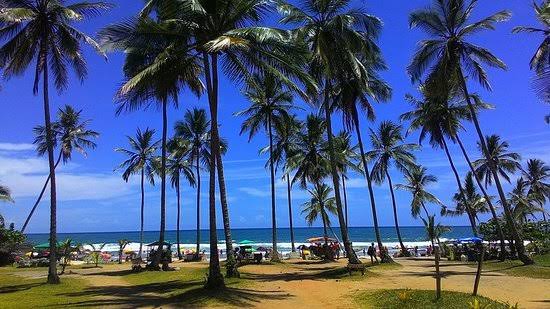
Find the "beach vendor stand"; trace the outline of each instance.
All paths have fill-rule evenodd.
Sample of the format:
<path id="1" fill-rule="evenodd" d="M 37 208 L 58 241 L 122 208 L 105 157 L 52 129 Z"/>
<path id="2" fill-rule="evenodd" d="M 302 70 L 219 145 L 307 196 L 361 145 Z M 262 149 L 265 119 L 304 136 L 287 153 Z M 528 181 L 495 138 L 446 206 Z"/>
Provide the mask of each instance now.
<path id="1" fill-rule="evenodd" d="M 312 255 L 321 258 L 333 259 L 336 258 L 339 251 L 340 246 L 338 240 L 325 236 L 323 237 L 315 237 L 307 239 L 307 242 L 311 244 L 308 248 Z"/>
<path id="2" fill-rule="evenodd" d="M 240 242 L 239 241 L 239 245 L 235 250 L 236 256 L 238 261 L 241 262 L 245 261 L 246 262 L 255 262 L 259 264 L 262 261 L 263 257 L 263 253 L 255 248 L 254 248 L 250 245 L 254 242 L 249 240 L 248 240 L 244 240 Z"/>
<path id="3" fill-rule="evenodd" d="M 147 261 L 150 262 L 152 261 L 152 257 L 158 249 L 159 250 L 163 250 L 163 254 L 161 256 L 161 262 L 163 270 L 167 270 L 168 268 L 168 264 L 172 262 L 171 250 L 172 244 L 166 241 L 161 245 L 160 246 L 158 240 L 154 242 L 149 244 L 144 245 L 146 246 L 146 253 Z"/>

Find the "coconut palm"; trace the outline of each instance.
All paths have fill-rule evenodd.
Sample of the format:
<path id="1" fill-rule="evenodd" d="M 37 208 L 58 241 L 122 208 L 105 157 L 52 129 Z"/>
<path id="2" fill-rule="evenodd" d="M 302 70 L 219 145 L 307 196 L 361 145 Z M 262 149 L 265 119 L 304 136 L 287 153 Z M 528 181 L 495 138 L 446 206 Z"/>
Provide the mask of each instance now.
<path id="1" fill-rule="evenodd" d="M 288 118 L 287 120 L 276 124 L 273 145 L 273 149 L 272 153 L 273 159 L 276 169 L 281 165 L 283 165 L 285 170 L 288 169 L 288 159 L 293 156 L 295 150 L 296 152 L 294 143 L 297 135 L 300 130 L 302 123 L 298 120 L 296 115 L 292 114 Z M 296 251 L 293 225 L 292 202 L 291 193 L 292 185 L 289 173 L 285 171 L 282 177 L 286 180 L 287 186 L 287 195 L 289 215 L 289 224 L 291 243 L 292 252 Z M 269 151 L 270 147 L 262 148 L 262 152 Z"/>
<path id="2" fill-rule="evenodd" d="M 176 44 L 167 37 L 158 37 L 154 40 L 135 42 L 125 50 L 126 54 L 124 69 L 126 80 L 116 93 L 117 115 L 125 111 L 129 112 L 155 104 L 162 110 L 162 130 L 160 167 L 161 193 L 160 214 L 161 212 L 159 240 L 160 248 L 156 252 L 151 262 L 153 267 L 158 269 L 165 239 L 166 211 L 166 171 L 167 149 L 168 107 L 170 102 L 177 107 L 180 90 L 185 87 L 191 90 L 194 94 L 199 95 L 204 89 L 199 77 L 202 71 L 197 58 L 186 52 L 188 42 L 184 39 L 180 39 Z M 156 27 L 163 29 L 164 25 L 147 18 L 143 18 L 136 22 L 128 23 L 126 30 L 132 33 L 139 33 L 143 28 Z"/>
<path id="3" fill-rule="evenodd" d="M 272 242 L 273 246 L 273 253 L 271 257 L 271 261 L 279 261 L 279 256 L 277 246 L 276 204 L 275 187 L 275 165 L 273 153 L 274 145 L 274 129 L 279 124 L 288 121 L 289 117 L 289 112 L 293 109 L 292 101 L 293 97 L 291 92 L 284 89 L 282 82 L 278 80 L 272 74 L 256 74 L 247 81 L 248 85 L 244 94 L 251 103 L 251 106 L 235 115 L 242 116 L 248 117 L 243 122 L 240 133 L 249 132 L 249 142 L 259 130 L 263 128 L 267 133 L 269 140 L 269 165 L 271 181 Z"/>
<path id="4" fill-rule="evenodd" d="M 209 166 L 205 162 L 206 158 L 210 156 L 209 149 L 209 129 L 210 123 L 204 109 L 195 108 L 191 110 L 187 110 L 184 116 L 184 120 L 176 122 L 174 129 L 177 137 L 190 141 L 192 145 L 192 151 L 189 153 L 188 160 L 195 163 L 196 189 L 197 187 L 196 200 L 196 258 L 198 258 L 200 250 L 200 243 L 201 235 L 200 226 L 201 172 L 201 161 L 202 165 Z"/>
<path id="5" fill-rule="evenodd" d="M 102 2 L 90 3 L 84 2 L 67 5 L 63 1 L 51 0 L 30 1 L 26 0 L 11 0 L 2 2 L 2 8 L 0 12 L 0 39 L 5 43 L 0 49 L 0 65 L 3 69 L 3 76 L 9 79 L 14 76 L 22 75 L 35 60 L 34 72 L 33 93 L 38 95 L 41 78 L 43 82 L 44 127 L 46 134 L 48 158 L 50 181 L 50 260 L 47 283 L 58 283 L 56 248 L 57 243 L 56 234 L 56 225 L 57 207 L 54 150 L 54 135 L 51 124 L 49 94 L 49 85 L 50 71 L 54 78 L 54 87 L 60 92 L 67 88 L 69 80 L 68 75 L 68 65 L 73 69 L 78 79 L 83 81 L 87 74 L 87 70 L 81 46 L 82 42 L 94 48 L 101 53 L 98 45 L 93 39 L 74 27 L 74 22 L 83 21 L 90 17 L 99 15 L 103 10 L 108 9 L 110 5 Z"/>
<path id="6" fill-rule="evenodd" d="M 460 191 L 453 196 L 453 200 L 456 205 L 455 209 L 450 209 L 446 207 L 442 207 L 441 215 L 446 216 L 460 216 L 466 213 L 467 209 L 471 209 L 475 220 L 479 221 L 478 214 L 488 213 L 490 210 L 486 198 L 482 195 L 477 192 L 474 182 L 472 173 L 469 171 L 465 178 L 464 183 L 464 193 L 468 206 L 464 204 Z"/>
<path id="7" fill-rule="evenodd" d="M 440 248 L 440 239 L 442 235 L 450 231 L 452 229 L 451 228 L 440 224 L 440 223 L 435 224 L 435 217 L 434 215 L 430 215 L 426 218 L 428 219 L 421 218 L 424 224 L 426 233 L 427 239 L 431 241 L 432 245 L 434 247 L 436 240 Z"/>
<path id="8" fill-rule="evenodd" d="M 311 199 L 302 205 L 303 209 L 302 211 L 309 226 L 312 226 L 314 222 L 321 218 L 322 222 L 325 242 L 328 246 L 328 235 L 327 228 L 331 226 L 329 214 L 337 215 L 337 211 L 334 197 L 331 196 L 332 190 L 329 186 L 323 183 L 315 183 L 312 189 L 308 189 Z"/>
<path id="9" fill-rule="evenodd" d="M 518 170 L 521 170 L 521 166 L 519 162 L 521 160 L 521 156 L 517 153 L 513 152 L 508 152 L 509 144 L 505 141 L 501 141 L 501 138 L 497 135 L 491 135 L 486 137 L 487 144 L 487 148 L 489 152 L 489 160 L 484 157 L 474 161 L 473 163 L 476 168 L 476 172 L 480 179 L 484 180 L 486 187 L 493 184 L 493 175 L 489 167 L 489 161 L 497 168 L 499 177 L 501 177 L 510 183 L 510 178 L 509 174 L 512 174 Z M 481 146 L 479 143 L 478 148 L 481 152 Z"/>
<path id="10" fill-rule="evenodd" d="M 513 28 L 513 32 L 516 33 L 523 32 L 534 33 L 542 35 L 543 39 L 530 61 L 530 68 L 537 74 L 537 90 L 542 99 L 550 103 L 550 1 L 545 0 L 539 5 L 535 2 L 533 2 L 536 17 L 541 24 L 543 28 L 528 27 L 522 26 Z M 546 119 L 550 119 L 549 115 Z"/>
<path id="11" fill-rule="evenodd" d="M 294 31 L 296 38 L 301 42 L 305 42 L 312 56 L 309 66 L 309 71 L 320 87 L 320 91 L 314 94 L 316 102 L 323 110 L 325 115 L 329 160 L 340 227 L 345 249 L 350 263 L 358 264 L 360 262 L 352 248 L 345 222 L 340 193 L 340 184 L 335 155 L 332 128 L 331 116 L 334 109 L 334 96 L 336 92 L 338 81 L 354 78 L 365 82 L 369 73 L 364 64 L 366 59 L 379 57 L 379 50 L 375 42 L 381 27 L 381 21 L 377 18 L 362 11 L 349 8 L 349 1 L 330 0 L 326 1 L 308 0 L 301 3 L 301 8 L 281 1 L 279 5 L 279 12 L 284 15 L 280 22 L 294 24 L 299 26 Z"/>
<path id="12" fill-rule="evenodd" d="M 521 177 L 516 180 L 516 183 L 511 191 L 508 195 L 510 204 L 513 206 L 513 212 L 515 220 L 523 224 L 527 222 L 527 216 L 533 216 L 534 218 L 536 212 L 544 212 L 544 210 L 539 204 L 534 194 L 529 192 L 529 183 Z"/>
<path id="13" fill-rule="evenodd" d="M 127 137 L 131 149 L 117 148 L 114 151 L 119 152 L 129 157 L 117 167 L 124 170 L 122 176 L 123 180 L 127 182 L 132 175 L 139 174 L 140 178 L 141 201 L 140 208 L 140 238 L 139 257 L 141 258 L 142 254 L 144 231 L 144 219 L 145 197 L 145 191 L 144 186 L 146 177 L 151 184 L 154 184 L 154 171 L 153 160 L 161 141 L 154 141 L 154 135 L 155 131 L 148 128 L 144 131 L 142 131 L 138 128 L 135 137 L 127 136 Z"/>
<path id="14" fill-rule="evenodd" d="M 411 205 L 411 213 L 414 219 L 420 215 L 421 209 L 424 210 L 427 219 L 430 216 L 425 205 L 428 203 L 444 206 L 444 204 L 433 194 L 427 191 L 427 187 L 432 184 L 437 182 L 437 178 L 431 174 L 427 174 L 427 169 L 421 166 L 417 166 L 409 169 L 403 174 L 406 182 L 405 184 L 396 184 L 395 189 L 404 190 L 410 192 L 412 196 Z"/>
<path id="15" fill-rule="evenodd" d="M 403 243 L 399 227 L 397 212 L 397 207 L 395 197 L 393 183 L 389 171 L 393 164 L 399 170 L 405 172 L 415 165 L 415 158 L 412 152 L 418 147 L 414 144 L 408 144 L 404 143 L 404 139 L 402 133 L 402 127 L 389 121 L 382 121 L 376 131 L 370 129 L 370 137 L 373 150 L 367 152 L 367 158 L 373 162 L 371 177 L 376 183 L 380 184 L 387 180 L 391 195 L 395 226 L 402 253 L 408 256 L 408 251 Z"/>
<path id="16" fill-rule="evenodd" d="M 54 166 L 56 170 L 62 159 L 65 164 L 71 159 L 73 150 L 79 151 L 85 158 L 87 155 L 86 149 L 96 149 L 96 143 L 92 140 L 99 136 L 98 132 L 91 130 L 87 128 L 91 121 L 81 119 L 82 110 L 77 111 L 68 104 L 58 110 L 58 120 L 52 123 L 52 131 L 54 135 L 54 139 L 55 145 L 59 147 L 59 153 Z M 36 135 L 34 143 L 37 147 L 38 154 L 42 156 L 47 153 L 47 146 L 46 131 L 44 126 L 38 126 L 33 129 Z M 50 181 L 50 174 L 46 180 L 37 199 L 23 225 L 21 231 L 23 233 L 27 226 L 42 198 Z"/>
<path id="17" fill-rule="evenodd" d="M 192 150 L 192 144 L 187 140 L 177 137 L 175 137 L 168 142 L 168 148 L 170 156 L 167 160 L 167 172 L 170 177 L 172 187 L 176 189 L 177 207 L 176 239 L 177 245 L 178 259 L 182 259 L 180 244 L 180 230 L 181 208 L 181 203 L 180 184 L 182 175 L 187 180 L 190 186 L 194 186 L 196 182 L 192 164 L 188 157 Z"/>
<path id="18" fill-rule="evenodd" d="M 489 160 L 490 156 L 477 116 L 475 107 L 468 90 L 464 68 L 470 75 L 471 79 L 475 79 L 482 87 L 490 89 L 487 73 L 483 65 L 503 69 L 507 66 L 486 48 L 472 44 L 468 40 L 473 34 L 477 34 L 482 31 L 495 29 L 495 24 L 510 19 L 511 13 L 507 11 L 501 11 L 473 23 L 469 23 L 477 2 L 473 0 L 434 0 L 433 6 L 411 13 L 409 19 L 410 28 L 419 28 L 427 32 L 432 37 L 421 42 L 407 70 L 413 81 L 420 81 L 425 72 L 429 72 L 427 79 L 434 83 L 437 87 L 432 88 L 433 94 L 439 94 L 448 97 L 448 92 L 458 87 L 462 92 L 470 111 L 470 115 L 476 131 L 485 158 Z M 525 265 L 533 262 L 525 253 L 525 249 L 519 233 L 513 221 L 503 188 L 498 177 L 498 170 L 490 160 L 489 167 L 495 181 L 501 203 L 504 209 L 506 220 L 517 245 L 519 257 Z"/>
<path id="19" fill-rule="evenodd" d="M 343 207 L 344 207 L 345 221 L 347 227 L 348 225 L 348 205 L 347 198 L 346 179 L 348 179 L 348 172 L 350 169 L 356 171 L 362 172 L 355 162 L 358 156 L 357 152 L 358 146 L 352 146 L 351 137 L 349 133 L 345 131 L 341 131 L 340 133 L 334 136 L 334 148 L 335 156 L 337 163 L 337 169 L 342 179 Z"/>
<path id="20" fill-rule="evenodd" d="M 120 239 L 119 241 L 118 239 L 118 244 L 119 248 L 118 253 L 119 253 L 118 260 L 118 264 L 122 264 L 122 258 L 124 251 L 124 250 L 130 243 L 130 241 L 126 239 Z"/>
<path id="21" fill-rule="evenodd" d="M 0 186 L 0 201 L 2 201 L 13 202 L 13 198 L 11 196 L 11 191 L 8 187 L 1 185 Z"/>
<path id="22" fill-rule="evenodd" d="M 527 163 L 526 169 L 523 170 L 523 176 L 529 186 L 529 194 L 532 195 L 539 205 L 545 221 L 546 221 L 546 213 L 544 209 L 545 203 L 550 200 L 550 167 L 541 160 L 537 159 L 529 159 Z"/>

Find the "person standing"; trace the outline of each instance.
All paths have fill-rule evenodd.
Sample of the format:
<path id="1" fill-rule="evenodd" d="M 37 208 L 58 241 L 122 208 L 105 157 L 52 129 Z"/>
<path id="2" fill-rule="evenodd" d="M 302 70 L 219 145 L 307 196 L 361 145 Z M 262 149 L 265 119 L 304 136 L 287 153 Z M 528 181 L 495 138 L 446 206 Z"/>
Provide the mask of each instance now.
<path id="1" fill-rule="evenodd" d="M 371 243 L 371 247 L 370 245 L 367 251 L 368 256 L 369 255 L 371 260 L 371 264 L 374 264 L 374 262 L 378 263 L 378 260 L 376 255 L 375 246 L 374 248 L 374 243 Z"/>

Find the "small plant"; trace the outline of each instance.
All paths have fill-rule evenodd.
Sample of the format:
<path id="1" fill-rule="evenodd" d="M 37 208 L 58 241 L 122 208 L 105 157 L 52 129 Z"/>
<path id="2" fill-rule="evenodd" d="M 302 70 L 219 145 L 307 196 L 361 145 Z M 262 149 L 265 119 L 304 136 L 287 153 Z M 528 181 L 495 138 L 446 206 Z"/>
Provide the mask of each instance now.
<path id="1" fill-rule="evenodd" d="M 410 289 L 406 289 L 406 290 L 398 292 L 398 296 L 399 300 L 403 302 L 407 302 L 411 300 L 412 299 L 411 295 L 411 291 Z"/>
<path id="2" fill-rule="evenodd" d="M 488 309 L 492 308 L 491 304 L 487 303 L 484 303 L 479 300 L 480 299 L 475 298 L 472 302 L 469 303 L 469 308 L 472 309 Z"/>
<path id="3" fill-rule="evenodd" d="M 508 303 L 506 303 L 506 308 L 509 309 L 519 309 L 519 307 L 518 303 L 513 304 L 515 305 L 511 305 Z"/>

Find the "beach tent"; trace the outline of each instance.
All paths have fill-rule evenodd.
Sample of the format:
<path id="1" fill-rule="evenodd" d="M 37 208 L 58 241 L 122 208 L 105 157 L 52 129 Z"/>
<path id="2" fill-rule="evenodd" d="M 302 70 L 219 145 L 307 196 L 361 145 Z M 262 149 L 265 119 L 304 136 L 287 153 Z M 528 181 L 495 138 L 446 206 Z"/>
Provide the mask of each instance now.
<path id="1" fill-rule="evenodd" d="M 244 241 L 240 241 L 239 244 L 242 245 L 248 245 L 254 243 L 253 241 L 249 240 L 242 240 Z"/>

